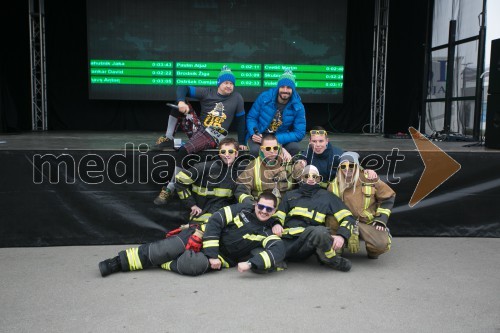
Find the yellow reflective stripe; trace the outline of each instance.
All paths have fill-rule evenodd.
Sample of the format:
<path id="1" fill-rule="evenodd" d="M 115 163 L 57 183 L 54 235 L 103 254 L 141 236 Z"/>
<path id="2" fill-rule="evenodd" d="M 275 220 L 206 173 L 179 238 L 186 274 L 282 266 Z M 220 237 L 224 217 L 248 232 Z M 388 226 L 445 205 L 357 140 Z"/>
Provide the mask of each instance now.
<path id="1" fill-rule="evenodd" d="M 280 240 L 280 237 L 276 235 L 271 235 L 267 237 L 266 237 L 263 242 L 263 246 L 266 247 L 268 242 L 274 240 Z"/>
<path id="2" fill-rule="evenodd" d="M 177 191 L 177 195 L 178 194 L 180 199 L 186 199 L 186 198 L 191 196 L 192 194 L 190 190 L 188 189 L 184 189 L 186 190 L 181 190 Z"/>
<path id="3" fill-rule="evenodd" d="M 231 209 L 229 206 L 225 206 L 223 209 L 225 214 L 226 220 L 226 224 L 227 224 L 233 220 L 233 217 Z"/>
<path id="4" fill-rule="evenodd" d="M 243 226 L 243 222 L 242 224 L 241 220 L 239 216 L 237 216 L 233 219 L 233 223 L 239 228 Z"/>
<path id="5" fill-rule="evenodd" d="M 297 215 L 306 217 L 311 218 L 313 217 L 313 212 L 309 212 L 307 208 L 299 207 L 294 207 L 288 214 L 288 215 L 293 216 Z"/>
<path id="6" fill-rule="evenodd" d="M 264 262 L 264 268 L 267 269 L 271 268 L 271 260 L 268 253 L 264 251 L 263 251 L 258 254 L 262 257 L 262 258 Z"/>
<path id="7" fill-rule="evenodd" d="M 259 194 L 262 192 L 262 183 L 260 173 L 260 168 L 261 160 L 259 156 L 255 161 L 254 170 L 254 182 L 256 189 Z"/>
<path id="8" fill-rule="evenodd" d="M 200 224 L 200 229 L 204 232 L 205 232 L 206 226 L 206 224 L 202 224 L 201 226 Z"/>
<path id="9" fill-rule="evenodd" d="M 303 227 L 294 227 L 292 228 L 287 228 L 283 230 L 282 234 L 296 235 L 297 234 L 301 233 L 306 229 Z"/>
<path id="10" fill-rule="evenodd" d="M 138 248 L 131 248 L 126 250 L 126 253 L 129 264 L 129 267 L 130 271 L 141 270 L 142 268 L 142 264 L 139 257 L 138 252 Z"/>
<path id="11" fill-rule="evenodd" d="M 221 262 L 221 266 L 225 268 L 229 268 L 230 266 L 228 262 L 223 259 L 219 254 L 218 257 L 218 258 Z"/>
<path id="12" fill-rule="evenodd" d="M 194 217 L 191 220 L 193 221 L 205 223 L 208 222 L 209 218 L 213 215 L 210 213 L 206 213 L 200 216 Z"/>
<path id="13" fill-rule="evenodd" d="M 261 235 L 247 234 L 246 234 L 241 238 L 253 241 L 259 241 L 259 242 L 263 241 L 266 237 Z"/>
<path id="14" fill-rule="evenodd" d="M 332 249 L 328 250 L 330 251 L 324 252 L 324 253 L 327 258 L 331 258 L 335 257 L 336 254 L 334 250 Z"/>
<path id="15" fill-rule="evenodd" d="M 218 239 L 216 240 L 207 240 L 203 241 L 203 246 L 204 248 L 215 247 L 219 247 L 219 241 Z"/>
<path id="16" fill-rule="evenodd" d="M 192 184 L 194 181 L 189 175 L 182 171 L 180 171 L 175 177 L 176 180 L 183 184 L 188 185 Z"/>
<path id="17" fill-rule="evenodd" d="M 367 218 L 370 222 L 371 223 L 372 219 L 373 221 L 374 215 L 369 212 L 368 210 L 364 210 L 363 213 Z"/>
<path id="18" fill-rule="evenodd" d="M 316 220 L 318 222 L 323 223 L 325 221 L 326 215 L 327 214 L 321 214 L 323 213 L 316 212 L 316 216 L 314 220 Z"/>
<path id="19" fill-rule="evenodd" d="M 201 196 L 208 196 L 210 195 L 220 197 L 230 197 L 234 194 L 233 193 L 231 189 L 221 188 L 214 188 L 213 190 L 209 190 L 207 189 L 209 188 L 205 187 L 198 186 L 194 184 L 192 186 L 193 192 Z"/>
<path id="20" fill-rule="evenodd" d="M 171 266 L 170 268 L 172 261 L 170 261 L 161 265 L 161 268 L 166 270 L 171 271 Z"/>
<path id="21" fill-rule="evenodd" d="M 340 195 L 339 187 L 337 181 L 335 181 L 331 184 L 333 185 L 332 188 L 332 192 L 339 197 Z"/>
<path id="22" fill-rule="evenodd" d="M 372 189 L 373 189 L 371 185 L 367 184 L 363 184 L 363 193 L 365 194 L 364 199 L 364 209 L 366 210 L 369 208 L 371 200 L 371 196 L 373 192 Z"/>
<path id="23" fill-rule="evenodd" d="M 387 209 L 379 207 L 377 210 L 377 213 L 384 214 L 388 216 L 390 216 L 391 212 L 391 210 L 389 209 Z"/>
<path id="24" fill-rule="evenodd" d="M 319 183 L 319 186 L 322 188 L 327 188 L 328 186 L 328 182 L 323 182 L 323 181 Z"/>
<path id="25" fill-rule="evenodd" d="M 251 196 L 253 195 L 245 194 L 241 194 L 238 199 L 238 202 L 241 203 L 248 197 L 254 198 Z"/>
<path id="26" fill-rule="evenodd" d="M 286 217 L 286 213 L 280 210 L 281 211 L 277 211 L 274 215 L 275 216 L 280 220 L 281 224 L 283 224 Z"/>
<path id="27" fill-rule="evenodd" d="M 352 216 L 351 212 L 349 210 L 343 209 L 334 214 L 334 215 L 337 221 L 341 221 L 343 219 L 348 216 Z"/>

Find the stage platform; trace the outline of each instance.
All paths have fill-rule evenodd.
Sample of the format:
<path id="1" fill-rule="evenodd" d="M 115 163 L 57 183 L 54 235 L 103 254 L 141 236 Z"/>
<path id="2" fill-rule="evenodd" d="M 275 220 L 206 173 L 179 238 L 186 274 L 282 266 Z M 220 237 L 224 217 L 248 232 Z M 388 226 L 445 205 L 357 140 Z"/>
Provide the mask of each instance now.
<path id="1" fill-rule="evenodd" d="M 0 230 L 0 247 L 66 245 L 99 245 L 141 243 L 161 238 L 166 231 L 184 222 L 187 213 L 178 198 L 164 207 L 152 204 L 162 185 L 171 177 L 176 160 L 176 151 L 154 151 L 150 149 L 161 132 L 123 132 L 49 131 L 14 134 L 0 134 L 0 208 L 3 214 Z M 361 156 L 362 164 L 375 170 L 397 193 L 396 202 L 390 221 L 391 232 L 395 236 L 455 236 L 500 237 L 500 222 L 496 208 L 500 198 L 500 180 L 497 174 L 500 163 L 500 150 L 493 150 L 472 142 L 433 142 L 461 165 L 460 170 L 412 208 L 409 203 L 425 167 L 412 139 L 391 139 L 376 135 L 350 134 L 331 134 L 331 142 L 342 149 L 357 151 Z M 200 153 L 200 160 L 216 155 L 215 149 Z M 302 141 L 303 148 L 307 148 L 307 140 Z"/>

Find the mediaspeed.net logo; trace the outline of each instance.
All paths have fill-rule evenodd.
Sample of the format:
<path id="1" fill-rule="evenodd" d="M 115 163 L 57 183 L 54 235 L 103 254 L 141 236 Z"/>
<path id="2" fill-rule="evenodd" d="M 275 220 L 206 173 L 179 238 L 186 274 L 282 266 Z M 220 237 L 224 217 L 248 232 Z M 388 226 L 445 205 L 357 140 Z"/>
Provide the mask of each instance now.
<path id="1" fill-rule="evenodd" d="M 33 166 L 33 183 L 38 184 L 74 184 L 79 181 L 88 184 L 101 184 L 105 182 L 118 185 L 125 184 L 153 184 L 162 185 L 171 180 L 176 166 L 183 165 L 192 166 L 199 162 L 210 163 L 218 154 L 206 154 L 203 158 L 197 154 L 188 155 L 181 162 L 177 161 L 175 155 L 166 153 L 159 153 L 151 154 L 148 144 L 140 144 L 126 143 L 122 152 L 105 156 L 95 153 L 76 155 L 64 153 L 60 154 L 33 154 L 31 162 Z M 408 205 L 412 207 L 422 200 L 459 170 L 461 166 L 447 154 L 416 130 L 410 126 L 410 132 L 424 165 L 424 170 Z M 384 156 L 377 154 L 368 154 L 361 161 L 363 167 L 377 171 L 391 185 L 399 184 L 402 178 L 398 176 L 398 165 L 405 160 L 405 155 L 397 148 L 393 148 L 390 153 Z M 238 165 L 240 169 L 245 168 L 254 158 L 248 155 L 241 154 L 235 161 L 234 165 Z M 202 168 L 212 178 L 220 179 L 225 177 L 213 173 L 211 169 Z M 293 181 L 297 181 L 300 175 L 295 175 Z M 232 172 L 230 168 L 223 172 Z M 233 178 L 239 173 L 232 173 Z M 190 175 L 195 178 L 199 175 Z"/>

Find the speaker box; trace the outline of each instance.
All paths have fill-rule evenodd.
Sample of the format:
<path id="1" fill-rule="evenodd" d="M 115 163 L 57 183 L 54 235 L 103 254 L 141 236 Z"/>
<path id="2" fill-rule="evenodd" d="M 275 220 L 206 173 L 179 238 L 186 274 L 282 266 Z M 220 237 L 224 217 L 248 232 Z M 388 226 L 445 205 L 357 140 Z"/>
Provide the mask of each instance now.
<path id="1" fill-rule="evenodd" d="M 491 148 L 500 149 L 500 94 L 494 94 L 492 95 L 488 95 L 487 104 L 486 124 L 485 141 L 485 147 Z"/>
<path id="2" fill-rule="evenodd" d="M 490 65 L 489 72 L 489 81 L 488 94 L 500 94 L 500 39 L 492 40 L 491 45 Z"/>

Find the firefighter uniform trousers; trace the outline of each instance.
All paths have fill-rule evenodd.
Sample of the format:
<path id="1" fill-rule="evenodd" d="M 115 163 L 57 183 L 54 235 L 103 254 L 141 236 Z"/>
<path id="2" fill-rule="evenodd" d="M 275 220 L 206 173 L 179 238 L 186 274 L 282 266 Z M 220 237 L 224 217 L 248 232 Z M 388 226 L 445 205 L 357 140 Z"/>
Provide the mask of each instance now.
<path id="1" fill-rule="evenodd" d="M 336 255 L 335 251 L 332 249 L 333 241 L 329 230 L 323 226 L 309 226 L 304 228 L 300 227 L 285 229 L 287 233 L 281 237 L 285 245 L 286 251 L 286 260 L 293 261 L 301 261 L 308 258 L 316 252 L 320 261 L 327 264 L 332 263 Z"/>
<path id="2" fill-rule="evenodd" d="M 183 230 L 177 234 L 164 239 L 122 251 L 118 254 L 121 262 L 122 272 L 140 270 L 152 267 L 160 267 L 164 269 L 174 271 L 180 274 L 189 275 L 200 275 L 209 269 L 209 261 L 203 253 L 185 249 L 190 237 L 196 229 L 192 228 Z"/>
<path id="3" fill-rule="evenodd" d="M 375 226 L 361 222 L 358 222 L 359 238 L 361 242 L 362 239 L 365 243 L 366 250 L 368 255 L 374 256 L 378 256 L 387 252 L 391 249 L 392 238 L 387 227 L 385 231 L 380 231 L 375 229 Z M 338 227 L 338 223 L 333 216 L 326 216 L 327 224 L 331 229 L 333 234 L 335 234 Z"/>

